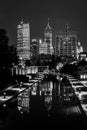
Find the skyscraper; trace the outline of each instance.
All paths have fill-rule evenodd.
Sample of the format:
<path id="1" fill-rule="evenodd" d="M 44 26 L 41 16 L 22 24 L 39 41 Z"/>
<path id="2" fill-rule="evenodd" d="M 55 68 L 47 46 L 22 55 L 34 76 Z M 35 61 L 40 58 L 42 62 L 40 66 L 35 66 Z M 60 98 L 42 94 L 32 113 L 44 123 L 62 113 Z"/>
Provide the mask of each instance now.
<path id="1" fill-rule="evenodd" d="M 78 42 L 77 47 L 77 59 L 79 59 L 79 55 L 82 51 L 83 53 L 83 47 L 82 47 L 80 42 Z"/>
<path id="2" fill-rule="evenodd" d="M 29 23 L 24 23 L 22 22 L 18 25 L 17 30 L 17 52 L 19 59 L 20 62 L 24 64 L 26 60 L 29 60 L 30 58 L 30 28 Z"/>
<path id="3" fill-rule="evenodd" d="M 56 34 L 55 49 L 55 56 L 58 57 L 56 56 L 67 57 L 65 56 L 70 57 L 76 58 L 77 54 L 76 48 L 77 46 L 77 34 L 74 32 L 70 32 L 69 29 L 69 25 L 66 25 L 66 31 L 64 32 L 60 32 Z"/>
<path id="4" fill-rule="evenodd" d="M 48 19 L 48 23 L 45 29 L 44 34 L 44 41 L 47 45 L 47 54 L 53 55 L 51 54 L 53 54 L 53 50 L 52 39 L 52 29 L 49 23 L 49 17 Z"/>
<path id="5" fill-rule="evenodd" d="M 42 41 L 42 39 L 39 39 L 39 54 L 43 54 L 47 55 L 47 43 Z"/>
<path id="6" fill-rule="evenodd" d="M 39 41 L 36 39 L 32 39 L 31 42 L 31 50 L 30 48 L 31 52 L 31 58 L 38 58 L 39 50 Z"/>

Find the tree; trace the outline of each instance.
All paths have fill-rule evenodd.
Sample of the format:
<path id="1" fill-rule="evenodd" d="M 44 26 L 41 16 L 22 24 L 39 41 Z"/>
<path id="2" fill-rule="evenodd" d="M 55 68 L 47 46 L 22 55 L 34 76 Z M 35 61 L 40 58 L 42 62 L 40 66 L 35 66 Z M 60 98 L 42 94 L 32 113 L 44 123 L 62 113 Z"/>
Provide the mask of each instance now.
<path id="1" fill-rule="evenodd" d="M 5 29 L 0 29 L 0 89 L 4 87 L 2 86 L 5 85 L 5 84 L 13 82 L 14 80 L 11 74 L 11 72 L 9 68 L 11 64 L 10 65 L 11 61 L 11 57 L 10 59 L 11 54 L 10 53 L 8 44 L 9 40 L 8 35 L 7 37 L 7 33 Z"/>
<path id="2" fill-rule="evenodd" d="M 17 50 L 16 46 L 13 45 L 9 47 L 9 63 L 10 67 L 13 63 L 16 65 L 18 65 L 18 61 Z"/>
<path id="3" fill-rule="evenodd" d="M 8 45 L 9 37 L 8 39 L 7 33 L 5 29 L 0 29 L 0 46 L 3 45 L 1 46 L 7 47 Z"/>
<path id="4" fill-rule="evenodd" d="M 9 65 L 9 56 L 8 43 L 9 39 L 7 35 L 7 33 L 5 29 L 0 29 L 0 67 L 5 67 Z"/>
<path id="5" fill-rule="evenodd" d="M 66 64 L 61 68 L 60 72 L 65 74 L 69 74 L 74 76 L 77 77 L 77 73 L 78 69 L 77 69 L 76 65 L 72 65 L 67 63 L 68 64 Z"/>
<path id="6" fill-rule="evenodd" d="M 27 66 L 31 66 L 31 61 L 30 60 L 26 60 L 25 65 Z"/>

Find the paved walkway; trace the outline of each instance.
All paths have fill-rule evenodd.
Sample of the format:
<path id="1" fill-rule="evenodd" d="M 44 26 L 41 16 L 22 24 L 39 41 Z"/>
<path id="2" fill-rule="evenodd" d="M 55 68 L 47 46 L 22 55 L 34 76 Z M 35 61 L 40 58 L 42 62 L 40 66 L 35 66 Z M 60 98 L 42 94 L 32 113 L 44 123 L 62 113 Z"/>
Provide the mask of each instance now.
<path id="1" fill-rule="evenodd" d="M 42 80 L 44 79 L 40 77 L 37 78 L 33 79 L 35 80 L 30 80 L 29 83 L 24 83 L 20 85 L 19 84 L 11 85 L 4 89 L 0 92 L 0 105 L 4 104 L 15 97 L 16 96 L 20 94 L 22 92 L 28 88 L 32 86 L 36 83 L 41 81 Z"/>

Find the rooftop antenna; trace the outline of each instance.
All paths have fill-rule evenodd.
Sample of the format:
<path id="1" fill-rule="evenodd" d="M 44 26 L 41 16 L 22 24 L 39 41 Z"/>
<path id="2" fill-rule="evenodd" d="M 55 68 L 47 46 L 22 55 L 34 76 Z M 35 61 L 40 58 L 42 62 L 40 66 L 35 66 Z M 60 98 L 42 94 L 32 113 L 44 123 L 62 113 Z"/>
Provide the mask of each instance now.
<path id="1" fill-rule="evenodd" d="M 66 24 L 66 31 L 68 34 L 69 30 L 69 24 Z"/>
<path id="2" fill-rule="evenodd" d="M 48 19 L 48 27 L 49 25 L 49 17 Z"/>

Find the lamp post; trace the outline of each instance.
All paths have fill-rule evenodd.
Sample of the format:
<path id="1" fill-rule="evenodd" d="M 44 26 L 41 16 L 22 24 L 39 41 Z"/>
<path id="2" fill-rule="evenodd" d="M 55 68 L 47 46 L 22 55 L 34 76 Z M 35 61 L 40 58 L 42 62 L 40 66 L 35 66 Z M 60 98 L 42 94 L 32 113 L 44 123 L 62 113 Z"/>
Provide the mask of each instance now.
<path id="1" fill-rule="evenodd" d="M 3 95 L 4 98 L 6 98 L 6 92 L 4 92 Z"/>

